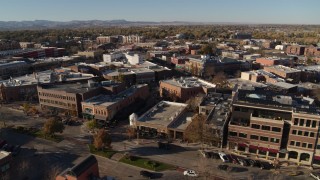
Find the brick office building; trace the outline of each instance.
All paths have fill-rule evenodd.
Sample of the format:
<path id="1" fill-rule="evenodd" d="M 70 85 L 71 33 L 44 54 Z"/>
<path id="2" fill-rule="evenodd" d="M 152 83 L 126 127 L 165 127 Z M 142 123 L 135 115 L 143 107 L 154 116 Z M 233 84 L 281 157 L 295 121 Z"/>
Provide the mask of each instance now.
<path id="1" fill-rule="evenodd" d="M 98 120 L 106 121 L 110 121 L 119 111 L 140 99 L 144 100 L 149 97 L 149 88 L 147 84 L 143 84 L 141 85 L 135 85 L 115 95 L 99 95 L 89 99 L 82 102 L 82 111 L 85 117 L 90 118 L 94 118 Z"/>
<path id="2" fill-rule="evenodd" d="M 297 162 L 308 165 L 315 164 L 320 164 L 320 161 L 316 163 L 315 159 L 320 158 L 317 143 L 318 132 L 320 119 L 319 112 L 307 98 L 294 97 L 278 94 L 268 91 L 255 89 L 255 91 L 247 90 L 238 90 L 234 92 L 232 111 L 232 115 L 229 123 L 228 132 L 228 148 L 257 155 L 260 157 L 275 158 Z"/>
<path id="3" fill-rule="evenodd" d="M 195 77 L 184 77 L 186 78 L 181 77 L 180 79 L 172 79 L 160 81 L 160 96 L 163 97 L 174 97 L 183 102 L 187 101 L 190 97 L 194 96 L 200 93 L 207 94 L 210 92 L 214 91 L 216 87 L 216 85 L 203 80 Z"/>
<path id="4" fill-rule="evenodd" d="M 257 57 L 256 62 L 259 63 L 263 66 L 268 66 L 281 65 L 290 66 L 290 68 L 293 64 L 293 60 L 288 58 L 271 57 L 260 57 L 262 58 L 258 58 Z"/>
<path id="5" fill-rule="evenodd" d="M 88 83 L 72 83 L 56 84 L 38 85 L 37 88 L 40 106 L 44 109 L 50 109 L 59 111 L 68 112 L 72 115 L 82 117 L 82 109 L 81 102 L 98 95 L 102 93 L 107 93 L 111 91 L 110 87 L 117 86 L 123 88 L 123 84 L 115 83 L 109 83 L 105 85 L 104 84 L 96 83 L 92 81 L 88 81 Z M 119 88 L 114 88 L 117 89 Z"/>
<path id="6" fill-rule="evenodd" d="M 277 75 L 292 83 L 298 83 L 300 80 L 301 71 L 296 69 L 280 65 L 275 65 L 277 66 L 268 66 L 264 67 L 265 72 L 266 71 Z"/>
<path id="7" fill-rule="evenodd" d="M 286 51 L 287 54 L 296 55 L 304 55 L 305 51 L 306 46 L 305 48 L 305 46 L 297 45 L 290 45 L 292 46 L 287 46 Z"/>

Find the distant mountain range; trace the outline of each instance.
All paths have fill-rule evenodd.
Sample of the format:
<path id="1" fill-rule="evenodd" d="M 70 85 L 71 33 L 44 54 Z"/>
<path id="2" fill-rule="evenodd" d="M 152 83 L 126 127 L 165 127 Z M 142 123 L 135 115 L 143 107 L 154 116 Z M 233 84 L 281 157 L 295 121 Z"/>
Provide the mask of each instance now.
<path id="1" fill-rule="evenodd" d="M 163 22 L 156 22 L 138 21 L 116 20 L 77 20 L 64 22 L 58 21 L 39 20 L 35 20 L 33 21 L 0 21 L 0 30 L 8 30 L 39 29 L 44 29 L 67 28 L 78 28 L 99 27 L 126 26 L 137 26 L 160 25 L 185 25 L 206 24 L 208 23 L 186 22 L 181 21 Z M 216 23 L 214 24 L 218 24 L 220 23 Z M 212 24 L 214 23 L 209 23 Z"/>

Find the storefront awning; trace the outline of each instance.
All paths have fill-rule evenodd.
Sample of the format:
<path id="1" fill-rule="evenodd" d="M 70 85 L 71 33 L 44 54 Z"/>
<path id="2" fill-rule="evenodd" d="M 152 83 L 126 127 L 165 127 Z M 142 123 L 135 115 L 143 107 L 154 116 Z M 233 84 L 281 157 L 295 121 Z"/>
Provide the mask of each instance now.
<path id="1" fill-rule="evenodd" d="M 316 160 L 320 160 L 320 156 L 314 156 L 315 161 Z"/>
<path id="2" fill-rule="evenodd" d="M 274 153 L 278 153 L 279 151 L 280 150 L 272 149 L 268 149 L 269 152 Z"/>
<path id="3" fill-rule="evenodd" d="M 238 146 L 241 147 L 248 147 L 246 144 L 242 143 L 238 143 Z"/>
<path id="4" fill-rule="evenodd" d="M 250 149 L 254 149 L 254 150 L 258 149 L 258 146 L 256 146 L 250 145 L 249 147 Z"/>

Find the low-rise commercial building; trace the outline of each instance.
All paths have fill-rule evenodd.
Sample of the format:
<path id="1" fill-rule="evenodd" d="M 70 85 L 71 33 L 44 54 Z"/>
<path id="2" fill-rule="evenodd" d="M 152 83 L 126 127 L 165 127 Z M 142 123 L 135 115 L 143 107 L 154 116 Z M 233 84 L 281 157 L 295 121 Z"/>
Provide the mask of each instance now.
<path id="1" fill-rule="evenodd" d="M 298 83 L 300 80 L 301 71 L 296 69 L 280 65 L 277 65 L 273 66 L 268 66 L 264 67 L 264 70 L 271 73 L 276 74 L 278 76 L 279 76 L 284 79 L 288 82 L 293 83 Z"/>
<path id="2" fill-rule="evenodd" d="M 140 135 L 144 136 L 145 135 L 164 137 L 169 137 L 175 139 L 183 139 L 185 130 L 192 121 L 192 118 L 195 114 L 187 111 L 187 104 L 164 101 L 162 101 L 156 105 L 141 116 L 132 123 L 134 127 L 138 129 Z"/>
<path id="3" fill-rule="evenodd" d="M 301 56 L 299 55 L 304 55 L 305 51 L 306 46 L 305 48 L 305 46 L 297 45 L 290 45 L 292 46 L 287 46 L 286 51 L 286 53 L 292 55 L 296 55 Z"/>
<path id="4" fill-rule="evenodd" d="M 149 88 L 147 84 L 142 84 L 140 85 L 134 85 L 127 89 L 115 95 L 99 95 L 86 100 L 81 103 L 82 107 L 83 117 L 86 118 L 92 119 L 93 118 L 97 120 L 108 121 L 110 121 L 119 111 L 133 103 L 134 103 L 139 99 L 144 100 L 149 97 Z"/>
<path id="5" fill-rule="evenodd" d="M 11 167 L 12 157 L 11 152 L 1 151 L 0 152 L 0 169 L 1 167 L 0 175 L 3 177 L 8 170 L 13 168 L 15 167 Z"/>
<path id="6" fill-rule="evenodd" d="M 293 64 L 293 59 L 287 58 L 271 57 L 260 57 L 262 58 L 258 58 L 257 57 L 256 62 L 261 64 L 263 66 L 270 66 L 279 65 L 283 65 L 291 67 Z"/>
<path id="7" fill-rule="evenodd" d="M 82 180 L 95 179 L 99 179 L 99 171 L 98 162 L 95 156 L 91 155 L 82 160 L 82 161 L 71 168 L 68 168 L 59 174 L 56 178 L 56 180 Z"/>
<path id="8" fill-rule="evenodd" d="M 159 90 L 160 92 L 160 96 L 163 97 L 177 98 L 177 100 L 179 100 L 183 102 L 187 101 L 190 97 L 194 96 L 200 93 L 205 94 L 215 91 L 216 85 L 203 80 L 195 77 L 182 77 L 178 79 L 172 78 L 174 79 L 164 80 L 160 81 L 160 86 Z"/>

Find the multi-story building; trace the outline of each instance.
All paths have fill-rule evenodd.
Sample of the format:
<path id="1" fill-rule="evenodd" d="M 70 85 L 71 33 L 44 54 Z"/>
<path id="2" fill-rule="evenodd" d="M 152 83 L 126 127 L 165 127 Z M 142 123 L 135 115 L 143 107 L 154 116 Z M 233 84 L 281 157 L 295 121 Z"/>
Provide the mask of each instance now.
<path id="1" fill-rule="evenodd" d="M 270 66 L 279 65 L 283 65 L 291 67 L 293 64 L 293 59 L 288 58 L 272 57 L 262 57 L 260 58 L 256 58 L 256 62 L 261 64 L 263 66 Z"/>
<path id="2" fill-rule="evenodd" d="M 91 57 L 92 58 L 96 58 L 102 55 L 102 52 L 98 51 L 80 51 L 75 55 L 82 56 L 83 56 L 87 58 Z"/>
<path id="3" fill-rule="evenodd" d="M 0 39 L 0 51 L 11 50 L 16 49 L 20 49 L 20 45 L 17 41 L 13 41 Z"/>
<path id="4" fill-rule="evenodd" d="M 248 33 L 246 33 L 238 32 L 234 34 L 233 37 L 235 39 L 251 39 L 252 38 L 252 34 Z"/>
<path id="5" fill-rule="evenodd" d="M 296 55 L 304 55 L 305 51 L 306 46 L 305 48 L 305 46 L 297 45 L 290 45 L 292 46 L 287 46 L 286 51 L 287 54 Z"/>
<path id="6" fill-rule="evenodd" d="M 312 45 L 305 48 L 305 50 L 304 55 L 306 56 L 319 57 L 320 55 L 320 47 Z"/>
<path id="7" fill-rule="evenodd" d="M 235 59 L 243 59 L 243 57 L 245 54 L 249 54 L 245 51 L 242 51 L 238 50 L 236 51 L 222 51 L 222 57 L 229 57 Z"/>
<path id="8" fill-rule="evenodd" d="M 235 59 L 232 59 L 225 57 L 221 59 L 218 57 L 210 57 L 202 56 L 202 58 L 200 59 L 194 58 L 190 58 L 188 59 L 190 60 L 185 63 L 185 70 L 186 70 L 192 74 L 197 76 L 204 77 L 210 77 L 222 71 L 223 72 L 234 72 L 238 70 L 241 70 L 242 66 L 242 62 L 239 61 Z"/>
<path id="9" fill-rule="evenodd" d="M 127 36 L 119 36 L 119 41 L 124 44 L 138 43 L 145 42 L 145 38 L 143 36 L 135 35 L 129 35 Z"/>
<path id="10" fill-rule="evenodd" d="M 11 78 L 7 80 L 0 81 L 0 100 L 7 102 L 14 101 L 32 101 L 38 99 L 37 92 L 37 84 L 47 84 L 59 82 L 75 82 L 86 81 L 95 77 L 91 74 L 75 73 L 68 71 L 60 72 L 56 72 L 49 70 L 48 71 L 44 71 L 31 74 L 27 74 L 27 75 L 14 78 Z"/>
<path id="11" fill-rule="evenodd" d="M 1 79 L 6 79 L 12 76 L 17 76 L 22 75 L 27 73 L 31 65 L 27 63 L 24 61 L 14 61 L 6 62 L 8 61 L 3 61 L 1 62 L 0 63 L 0 75 Z"/>
<path id="12" fill-rule="evenodd" d="M 113 43 L 117 43 L 119 41 L 119 37 L 117 36 L 100 36 L 96 38 L 96 42 L 99 44 Z"/>
<path id="13" fill-rule="evenodd" d="M 21 48 L 23 49 L 30 48 L 34 48 L 34 44 L 36 43 L 32 42 L 19 42 Z"/>
<path id="14" fill-rule="evenodd" d="M 53 84 L 48 84 L 38 85 L 37 88 L 40 106 L 44 109 L 49 109 L 59 111 L 67 112 L 74 116 L 82 117 L 82 109 L 81 102 L 105 92 L 105 93 L 109 92 L 108 86 L 119 86 L 119 83 L 108 83 L 104 84 L 104 82 L 96 83 L 92 81 L 88 81 L 88 83 L 75 83 Z"/>
<path id="15" fill-rule="evenodd" d="M 166 97 L 177 98 L 177 100 L 179 100 L 183 102 L 187 101 L 190 97 L 194 96 L 200 93 L 205 94 L 207 94 L 214 91 L 216 87 L 216 85 L 203 80 L 195 77 L 182 77 L 178 79 L 172 78 L 174 79 L 164 80 L 160 81 L 160 89 L 159 89 L 161 98 L 162 97 Z"/>
<path id="16" fill-rule="evenodd" d="M 175 57 L 171 57 L 171 63 L 176 65 L 177 66 L 186 64 L 184 63 L 189 60 L 189 58 L 185 56 L 181 56 L 177 57 L 173 56 Z"/>
<path id="17" fill-rule="evenodd" d="M 280 77 L 285 79 L 287 81 L 293 83 L 298 83 L 300 80 L 301 71 L 297 69 L 292 68 L 280 65 L 277 65 L 273 66 L 268 66 L 264 67 L 264 70 L 271 73 L 275 74 Z"/>
<path id="18" fill-rule="evenodd" d="M 315 161 L 319 156 L 317 143 L 320 118 L 320 112 L 313 104 L 312 99 L 303 97 L 294 97 L 280 94 L 262 89 L 250 90 L 245 90 L 239 89 L 233 93 L 232 113 L 228 129 L 228 142 L 227 147 L 237 151 L 255 154 L 260 157 L 269 158 L 278 158 L 308 165 L 320 163 Z"/>
<path id="19" fill-rule="evenodd" d="M 119 111 L 133 103 L 134 103 L 139 99 L 144 100 L 149 97 L 149 89 L 147 84 L 143 84 L 139 85 L 134 85 L 127 89 L 115 95 L 99 95 L 86 100 L 82 102 L 82 111 L 84 115 L 85 118 L 93 118 L 99 120 L 106 121 L 110 121 Z"/>

